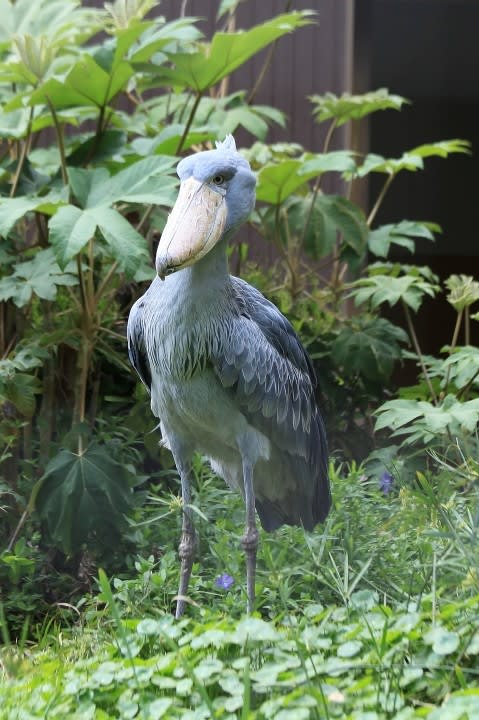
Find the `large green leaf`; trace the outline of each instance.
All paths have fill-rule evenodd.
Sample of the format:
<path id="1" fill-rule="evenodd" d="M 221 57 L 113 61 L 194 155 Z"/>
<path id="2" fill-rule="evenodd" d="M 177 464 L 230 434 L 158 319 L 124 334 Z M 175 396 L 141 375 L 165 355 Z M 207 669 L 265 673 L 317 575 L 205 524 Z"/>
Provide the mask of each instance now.
<path id="1" fill-rule="evenodd" d="M 104 207 L 99 207 L 85 212 L 93 217 L 111 250 L 111 254 L 117 261 L 121 269 L 130 276 L 134 274 L 143 260 L 148 257 L 147 242 L 118 211 L 112 208 Z"/>
<path id="2" fill-rule="evenodd" d="M 382 156 L 374 154 L 368 154 L 365 158 L 362 165 L 358 168 L 357 173 L 358 177 L 363 177 L 372 172 L 385 173 L 391 175 L 395 175 L 404 170 L 413 172 L 424 167 L 423 159 L 429 157 L 434 157 L 447 158 L 450 154 L 457 153 L 470 153 L 470 144 L 468 141 L 456 140 L 447 140 L 419 146 L 410 150 L 405 152 L 400 158 L 385 158 Z"/>
<path id="3" fill-rule="evenodd" d="M 70 70 L 64 80 L 60 80 L 55 77 L 50 78 L 31 94 L 28 103 L 30 105 L 45 104 L 50 103 L 57 109 L 72 107 L 104 107 L 121 91 L 125 89 L 129 80 L 134 73 L 133 68 L 124 60 L 112 69 L 111 74 L 105 71 L 95 60 L 92 56 L 84 52 Z"/>
<path id="4" fill-rule="evenodd" d="M 16 371 L 15 364 L 9 360 L 0 360 L 0 402 L 8 401 L 24 416 L 30 418 L 34 415 L 36 408 L 36 395 L 42 393 L 42 386 L 38 378 L 32 375 L 25 373 Z"/>
<path id="5" fill-rule="evenodd" d="M 342 173 L 347 172 L 354 173 L 356 169 L 356 164 L 355 159 L 356 153 L 348 150 L 343 150 L 339 151 L 334 151 L 326 153 L 319 153 L 315 155 L 308 154 L 300 173 L 307 173 L 314 172 L 318 175 L 328 172 L 338 172 Z"/>
<path id="6" fill-rule="evenodd" d="M 417 312 L 425 296 L 434 297 L 439 288 L 437 284 L 437 277 L 430 271 L 412 266 L 389 265 L 385 264 L 377 267 L 374 265 L 370 266 L 370 277 L 359 279 L 353 283 L 354 289 L 352 293 L 356 306 L 368 302 L 372 308 L 376 308 L 385 303 L 392 307 L 401 301 Z M 398 272 L 406 272 L 402 276 L 397 276 Z M 383 274 L 380 270 L 384 270 L 389 274 Z"/>
<path id="7" fill-rule="evenodd" d="M 94 236 L 97 224 L 95 219 L 88 211 L 84 211 L 72 205 L 67 205 L 59 209 L 55 215 L 49 221 L 50 241 L 54 249 L 57 260 L 60 267 L 64 268 L 67 263 L 79 253 Z"/>
<path id="8" fill-rule="evenodd" d="M 358 258 L 363 256 L 367 245 L 367 240 L 369 231 L 364 214 L 360 208 L 341 195 L 320 195 L 316 201 L 324 219 L 325 224 L 329 224 L 342 235 L 343 244 L 346 248 L 351 250 Z"/>
<path id="9" fill-rule="evenodd" d="M 399 95 L 392 95 L 384 88 L 359 95 L 352 95 L 346 92 L 340 96 L 330 93 L 321 96 L 316 94 L 310 98 L 314 106 L 314 114 L 319 122 L 334 119 L 338 127 L 351 120 L 360 119 L 367 115 L 380 110 L 391 109 L 400 110 L 403 104 L 409 101 Z"/>
<path id="10" fill-rule="evenodd" d="M 4 50 L 9 46 L 11 38 L 15 35 L 20 35 L 28 33 L 34 36 L 44 35 L 64 40 L 84 39 L 95 32 L 100 26 L 102 15 L 101 11 L 88 8 L 81 8 L 76 0 L 14 0 L 0 0 L 0 50 Z"/>
<path id="11" fill-rule="evenodd" d="M 443 380 L 441 384 L 443 388 L 446 383 L 446 378 L 459 389 L 472 385 L 476 391 L 479 385 L 479 348 L 472 346 L 462 346 L 454 350 L 450 356 L 446 358 L 442 364 L 441 373 Z"/>
<path id="12" fill-rule="evenodd" d="M 338 366 L 342 366 L 349 376 L 359 374 L 378 384 L 383 384 L 389 381 L 395 362 L 401 358 L 401 349 L 399 343 L 405 343 L 408 339 L 404 331 L 383 318 L 365 319 L 358 318 L 354 325 L 344 327 L 334 341 L 331 349 L 333 362 Z"/>
<path id="13" fill-rule="evenodd" d="M 170 206 L 174 201 L 177 181 L 170 176 L 173 168 L 177 161 L 175 157 L 151 156 L 138 161 L 111 177 L 108 171 L 104 168 L 87 169 L 79 168 L 69 168 L 69 178 L 73 193 L 83 208 L 87 209 L 103 206 L 109 206 L 120 201 L 136 203 L 144 203 Z"/>
<path id="14" fill-rule="evenodd" d="M 479 301 L 479 282 L 471 276 L 463 275 L 457 275 L 453 274 L 446 279 L 445 283 L 449 290 L 447 298 L 448 302 L 452 305 L 457 312 L 459 312 Z"/>
<path id="15" fill-rule="evenodd" d="M 128 59 L 132 64 L 145 63 L 149 62 L 153 55 L 161 51 L 174 51 L 173 48 L 177 43 L 191 43 L 200 39 L 202 35 L 193 23 L 198 19 L 191 17 L 184 17 L 159 25 L 154 25 L 150 22 L 150 27 L 145 29 L 141 36 L 137 35 L 136 41 L 129 46 Z M 120 49 L 125 43 L 125 33 L 131 33 L 135 30 L 137 26 L 133 26 L 122 32 L 122 36 L 117 38 L 117 55 L 120 56 Z M 155 67 L 153 64 L 150 70 L 155 71 Z"/>
<path id="16" fill-rule="evenodd" d="M 67 271 L 61 270 L 56 260 L 52 249 L 48 248 L 38 251 L 32 260 L 17 263 L 12 274 L 0 279 L 0 301 L 11 299 L 18 307 L 22 307 L 29 302 L 33 294 L 45 300 L 54 300 L 57 293 L 57 286 L 71 286 L 77 284 L 78 280 L 77 276 L 71 272 L 71 268 Z"/>
<path id="17" fill-rule="evenodd" d="M 410 252 L 414 252 L 415 246 L 415 238 L 420 238 L 430 240 L 434 240 L 434 236 L 433 232 L 439 232 L 440 229 L 438 225 L 430 223 L 423 223 L 404 220 L 399 223 L 384 225 L 370 232 L 368 240 L 368 249 L 376 256 L 386 258 L 392 244 L 407 248 Z"/>
<path id="18" fill-rule="evenodd" d="M 93 445 L 80 455 L 64 450 L 53 458 L 34 490 L 35 507 L 53 542 L 68 555 L 78 552 L 93 535 L 113 546 L 125 525 L 125 517 L 132 509 L 132 487 L 136 478 L 128 468 L 113 459 L 107 447 Z"/>
<path id="19" fill-rule="evenodd" d="M 39 197 L 21 196 L 17 198 L 0 198 L 0 235 L 6 237 L 11 231 L 16 222 L 29 212 L 34 211 L 43 212 L 51 215 L 59 205 L 60 207 L 64 202 L 65 193 L 53 191 L 46 195 Z"/>
<path id="20" fill-rule="evenodd" d="M 400 399 L 388 401 L 377 410 L 376 430 L 387 428 L 391 429 L 394 435 L 406 435 L 405 443 L 409 444 L 418 440 L 426 443 L 431 441 L 436 437 L 447 433 L 454 437 L 475 432 L 479 421 L 479 397 L 462 403 L 453 395 L 447 395 L 439 405 L 435 405 L 430 402 Z"/>
<path id="21" fill-rule="evenodd" d="M 310 13 L 303 11 L 282 14 L 262 24 L 245 31 L 240 31 L 233 33 L 216 32 L 210 44 L 198 44 L 197 52 L 185 53 L 172 53 L 168 55 L 175 65 L 175 70 L 162 70 L 165 78 L 177 87 L 189 87 L 197 93 L 201 93 L 213 86 L 231 73 L 255 54 L 271 43 L 288 33 L 311 22 L 308 18 Z"/>
<path id="22" fill-rule="evenodd" d="M 315 171 L 308 173 L 302 172 L 303 161 L 295 159 L 287 159 L 277 163 L 268 165 L 261 168 L 258 174 L 258 182 L 256 194 L 258 200 L 278 205 L 283 202 L 299 188 L 307 183 L 309 179 L 315 175 Z"/>
<path id="23" fill-rule="evenodd" d="M 58 262 L 62 268 L 81 251 L 99 228 L 121 269 L 131 276 L 135 273 L 147 253 L 146 241 L 112 205 L 117 202 L 146 203 L 170 206 L 174 203 L 177 181 L 169 175 L 176 160 L 170 157 L 154 156 L 138 161 L 111 177 L 106 168 L 85 169 L 81 168 L 69 168 L 69 181 L 73 193 L 83 209 L 70 204 L 60 208 L 49 222 L 50 238 Z"/>

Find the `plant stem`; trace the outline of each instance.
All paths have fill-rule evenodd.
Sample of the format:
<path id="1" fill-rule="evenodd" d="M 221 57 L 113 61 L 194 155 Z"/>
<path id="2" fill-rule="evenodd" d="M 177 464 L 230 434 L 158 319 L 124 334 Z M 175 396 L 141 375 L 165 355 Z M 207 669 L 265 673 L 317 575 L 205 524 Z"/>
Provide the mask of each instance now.
<path id="1" fill-rule="evenodd" d="M 456 321 L 450 346 L 449 355 L 451 355 L 455 348 L 457 343 L 463 315 L 463 309 L 460 309 L 457 314 Z M 444 392 L 447 394 L 448 389 L 451 370 L 451 366 L 449 365 L 446 376 L 445 383 L 445 388 Z"/>
<path id="2" fill-rule="evenodd" d="M 59 148 L 61 169 L 62 179 L 65 185 L 68 185 L 68 179 L 66 159 L 63 135 L 63 131 L 56 112 L 52 102 L 47 95 L 46 99 L 54 124 L 56 132 L 58 148 Z"/>
<path id="3" fill-rule="evenodd" d="M 465 311 L 465 343 L 466 345 L 470 345 L 470 308 L 466 306 Z"/>
<path id="4" fill-rule="evenodd" d="M 155 206 L 153 205 L 148 205 L 139 221 L 137 226 L 136 229 L 138 233 L 142 233 L 141 232 L 144 226 L 148 220 Z"/>
<path id="5" fill-rule="evenodd" d="M 403 299 L 402 303 L 406 318 L 408 328 L 411 339 L 420 364 L 422 373 L 428 387 L 432 399 L 436 406 L 438 403 L 438 399 L 433 387 L 425 364 L 423 355 L 421 350 L 419 344 L 412 320 L 409 308 Z"/>
<path id="6" fill-rule="evenodd" d="M 31 144 L 31 129 L 34 109 L 33 105 L 30 111 L 26 135 L 24 142 L 21 148 L 18 164 L 13 179 L 12 186 L 10 192 L 10 198 L 14 197 L 17 189 L 23 167 L 25 160 Z"/>
<path id="7" fill-rule="evenodd" d="M 450 352 L 451 352 L 455 349 L 457 342 L 463 315 L 463 309 L 462 309 L 458 311 L 458 312 L 454 329 L 453 336 L 451 341 Z"/>
<path id="8" fill-rule="evenodd" d="M 270 66 L 276 49 L 277 44 L 278 40 L 275 40 L 270 47 L 262 67 L 259 73 L 256 81 L 251 91 L 248 96 L 246 101 L 248 105 L 251 105 L 259 89 Z"/>
<path id="9" fill-rule="evenodd" d="M 179 155 L 182 149 L 185 142 L 192 123 L 198 107 L 202 97 L 202 91 L 197 91 L 194 103 L 191 110 L 182 136 L 176 150 L 175 154 Z"/>
<path id="10" fill-rule="evenodd" d="M 323 147 L 323 151 L 322 151 L 324 154 L 328 152 L 330 143 L 332 139 L 332 137 L 337 126 L 337 118 L 335 118 L 330 124 L 326 135 Z"/>
<path id="11" fill-rule="evenodd" d="M 116 260 L 111 266 L 109 270 L 104 278 L 98 287 L 94 297 L 96 305 L 104 293 L 106 287 L 117 270 L 118 268 L 118 263 Z"/>
<path id="12" fill-rule="evenodd" d="M 387 179 L 369 215 L 366 222 L 369 228 L 372 224 L 388 190 L 395 176 L 394 174 L 390 174 Z"/>

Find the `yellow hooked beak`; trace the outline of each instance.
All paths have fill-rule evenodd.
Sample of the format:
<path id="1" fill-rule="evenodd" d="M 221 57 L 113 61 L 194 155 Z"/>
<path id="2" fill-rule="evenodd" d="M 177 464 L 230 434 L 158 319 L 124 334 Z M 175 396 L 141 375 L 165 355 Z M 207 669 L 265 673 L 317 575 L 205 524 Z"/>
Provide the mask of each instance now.
<path id="1" fill-rule="evenodd" d="M 158 247 L 156 257 L 156 269 L 161 280 L 168 274 L 193 264 L 208 253 L 221 237 L 224 229 L 227 215 L 225 196 L 225 191 L 221 188 L 213 190 L 208 185 L 193 178 L 189 178 L 181 183 L 180 190 L 175 204 L 164 229 Z"/>

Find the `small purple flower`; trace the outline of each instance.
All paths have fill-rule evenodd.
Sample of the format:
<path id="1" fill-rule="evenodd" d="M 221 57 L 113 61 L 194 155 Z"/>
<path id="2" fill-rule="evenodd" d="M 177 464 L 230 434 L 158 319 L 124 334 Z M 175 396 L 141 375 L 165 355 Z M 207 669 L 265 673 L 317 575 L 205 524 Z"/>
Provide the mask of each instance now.
<path id="1" fill-rule="evenodd" d="M 379 482 L 379 489 L 384 493 L 382 494 L 388 495 L 392 491 L 394 482 L 394 478 L 388 471 L 384 471 L 380 477 Z"/>
<path id="2" fill-rule="evenodd" d="M 234 583 L 234 578 L 228 574 L 222 574 L 216 578 L 215 583 L 216 587 L 220 588 L 224 590 L 229 590 Z"/>

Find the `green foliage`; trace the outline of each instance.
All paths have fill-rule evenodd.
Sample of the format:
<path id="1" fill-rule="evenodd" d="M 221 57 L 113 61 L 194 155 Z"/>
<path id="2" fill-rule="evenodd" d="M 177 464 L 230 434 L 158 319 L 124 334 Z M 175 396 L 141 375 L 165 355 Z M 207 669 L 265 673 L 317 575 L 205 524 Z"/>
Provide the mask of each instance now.
<path id="1" fill-rule="evenodd" d="M 225 33 L 217 32 L 213 37 L 211 43 L 200 43 L 195 52 L 167 52 L 168 59 L 174 63 L 174 69 L 163 68 L 161 77 L 177 89 L 188 88 L 200 94 L 215 85 L 266 46 L 288 33 L 308 23 L 309 12 L 303 11 L 280 15 L 250 30 L 233 33 Z"/>
<path id="2" fill-rule="evenodd" d="M 369 233 L 368 244 L 369 251 L 377 257 L 386 258 L 389 254 L 392 245 L 396 245 L 405 248 L 413 253 L 415 249 L 415 239 L 420 238 L 432 241 L 434 240 L 434 233 L 440 232 L 439 226 L 431 223 L 421 223 L 403 220 L 399 223 L 383 225 L 377 228 Z"/>
<path id="3" fill-rule="evenodd" d="M 313 112 L 320 123 L 332 119 L 336 125 L 340 126 L 350 120 L 355 120 L 363 118 L 372 113 L 382 110 L 391 109 L 400 110 L 402 105 L 408 101 L 400 96 L 390 94 L 386 88 L 360 95 L 353 95 L 346 93 L 339 97 L 330 92 L 322 96 L 315 95 L 310 98 L 314 106 Z"/>
<path id="4" fill-rule="evenodd" d="M 78 550 L 89 538 L 91 533 L 96 531 L 101 541 L 110 545 L 119 541 L 121 531 L 125 529 L 125 516 L 131 512 L 132 504 L 132 487 L 137 479 L 134 470 L 112 459 L 108 447 L 91 446 L 79 455 L 66 450 L 62 451 L 52 459 L 33 491 L 33 500 L 40 519 L 45 525 L 51 541 L 68 555 Z"/>
<path id="5" fill-rule="evenodd" d="M 0 535 L 3 547 L 9 547 L 3 567 L 16 568 L 15 591 L 3 598 L 7 619 L 19 630 L 22 591 L 36 598 L 56 592 L 56 582 L 45 592 L 41 577 L 47 566 L 53 576 L 71 573 L 73 589 L 90 577 L 82 567 L 106 556 L 111 568 L 127 546 L 145 543 L 149 533 L 132 530 L 129 524 L 146 494 L 132 489 L 149 477 L 155 483 L 161 471 L 157 434 L 148 435 L 152 424 L 145 397 L 135 392 L 124 339 L 125 319 L 142 281 L 151 279 L 154 234 L 162 229 L 178 188 L 175 168 L 183 150 L 218 139 L 240 127 L 263 141 L 271 124 L 285 125 L 284 115 L 276 109 L 254 104 L 245 89 L 229 93 L 229 75 L 255 54 L 312 21 L 308 12 L 284 13 L 254 27 L 233 32 L 216 32 L 209 40 L 199 31 L 197 18 L 182 17 L 170 22 L 147 14 L 160 3 L 149 0 L 114 0 L 101 9 L 87 9 L 77 0 L 0 0 L 2 23 L 0 30 L 0 357 L 1 508 L 5 518 Z M 25 564 L 18 544 L 24 535 L 39 553 Z M 220 9 L 231 20 L 236 2 Z M 141 474 L 143 461 L 148 465 L 148 476 Z M 35 613 L 34 603 L 27 602 L 28 613 Z M 107 555 L 105 548 L 113 546 L 119 550 Z"/>
<path id="6" fill-rule="evenodd" d="M 216 32 L 210 42 L 201 35 L 195 18 L 146 19 L 152 0 L 115 0 L 102 10 L 82 8 L 77 0 L 0 0 L 0 136 L 2 144 L 0 183 L 0 394 L 2 551 L 0 559 L 1 704 L 5 717 L 104 717 L 347 718 L 472 717 L 477 675 L 477 448 L 478 352 L 470 343 L 470 324 L 478 294 L 475 279 L 454 276 L 446 283 L 457 318 L 450 345 L 439 359 L 423 355 L 410 313 L 439 294 L 438 279 L 428 270 L 387 260 L 392 249 L 414 250 L 416 239 L 432 240 L 439 226 L 411 220 L 375 227 L 375 217 L 397 174 L 422 169 L 429 158 L 468 152 L 467 142 L 454 140 L 425 144 L 394 158 L 328 149 L 337 127 L 377 111 L 402 108 L 406 100 L 382 90 L 359 96 L 313 97 L 314 116 L 328 125 L 322 152 L 312 153 L 294 143 L 264 144 L 270 124 L 286 125 L 282 112 L 252 103 L 254 91 L 229 92 L 228 75 L 256 53 L 312 21 L 310 12 L 291 12 L 244 31 Z M 158 448 L 144 391 L 135 386 L 126 362 L 124 321 L 141 281 L 149 277 L 154 234 L 162 229 L 176 191 L 175 165 L 185 149 L 203 147 L 239 127 L 247 131 L 255 142 L 246 153 L 258 175 L 258 205 L 251 224 L 277 251 L 277 260 L 267 272 L 250 265 L 244 245 L 237 249 L 237 265 L 287 313 L 317 363 L 331 446 L 350 458 L 365 457 L 378 439 L 398 442 L 376 451 L 364 466 L 343 473 L 331 467 L 335 506 L 325 527 L 307 536 L 300 528 L 283 528 L 273 535 L 262 534 L 257 581 L 257 615 L 239 619 L 244 605 L 244 558 L 236 538 L 244 519 L 244 506 L 197 461 L 198 486 L 192 504 L 201 542 L 190 585 L 189 618 L 175 624 L 169 615 L 179 583 L 175 546 L 180 530 L 182 509 L 170 457 Z M 356 183 L 372 172 L 384 175 L 384 185 L 370 209 L 352 203 Z M 420 369 L 419 383 L 394 398 L 393 371 L 399 361 L 412 359 Z M 407 333 L 380 315 L 384 305 L 403 308 Z M 335 173 L 345 191 L 326 194 L 323 184 L 326 173 Z M 229 26 L 238 1 L 219 3 L 218 15 Z M 214 583 L 225 572 L 234 579 L 228 591 Z M 143 459 L 150 484 L 141 492 Z M 381 260 L 368 267 L 368 252 Z M 371 420 L 378 406 L 375 438 Z M 403 350 L 409 338 L 414 353 Z"/>
<path id="7" fill-rule="evenodd" d="M 359 316 L 353 325 L 344 327 L 339 333 L 333 343 L 331 349 L 333 362 L 339 367 L 355 373 L 379 384 L 388 382 L 395 364 L 402 356 L 400 343 L 407 342 L 407 335 L 403 330 L 383 318 L 371 318 Z"/>
<path id="8" fill-rule="evenodd" d="M 326 529 L 307 535 L 299 528 L 284 528 L 273 536 L 262 532 L 258 571 L 259 611 L 249 618 L 242 615 L 244 600 L 242 551 L 231 529 L 242 513 L 240 500 L 227 492 L 198 465 L 199 483 L 192 502 L 214 522 L 199 523 L 201 554 L 194 566 L 188 616 L 176 622 L 168 611 L 177 586 L 178 565 L 172 551 L 137 560 L 128 576 L 109 579 L 100 569 L 97 591 L 77 605 L 83 617 L 80 624 L 50 630 L 40 629 L 36 647 L 26 649 L 6 642 L 1 655 L 3 672 L 0 699 L 6 720 L 16 717 L 19 711 L 32 717 L 78 717 L 82 715 L 191 718 L 193 712 L 201 717 L 244 718 L 314 718 L 320 715 L 358 720 L 364 716 L 387 720 L 398 717 L 447 718 L 454 709 L 473 720 L 478 697 L 474 690 L 479 669 L 478 617 L 477 542 L 468 512 L 477 501 L 477 488 L 468 498 L 459 498 L 445 481 L 433 488 L 425 477 L 415 490 L 402 485 L 386 496 L 379 489 L 377 476 L 367 480 L 358 468 L 344 474 L 332 468 L 336 503 Z M 167 512 L 162 521 L 149 525 L 159 542 L 173 534 L 180 515 Z M 227 570 L 234 575 L 234 586 L 225 592 L 214 588 L 214 576 Z M 18 573 L 25 548 L 17 547 L 5 564 Z"/>
<path id="9" fill-rule="evenodd" d="M 392 307 L 400 301 L 415 311 L 419 309 L 425 296 L 434 297 L 439 288 L 437 284 L 438 278 L 426 267 L 418 267 L 395 264 L 374 263 L 368 267 L 369 277 L 359 279 L 353 283 L 353 293 L 355 304 L 360 305 L 368 303 L 374 310 L 383 304 L 387 304 Z"/>

